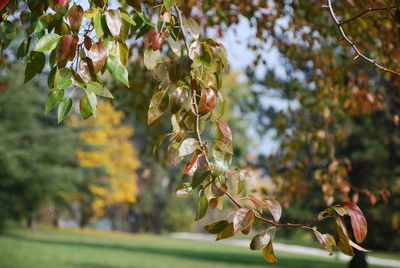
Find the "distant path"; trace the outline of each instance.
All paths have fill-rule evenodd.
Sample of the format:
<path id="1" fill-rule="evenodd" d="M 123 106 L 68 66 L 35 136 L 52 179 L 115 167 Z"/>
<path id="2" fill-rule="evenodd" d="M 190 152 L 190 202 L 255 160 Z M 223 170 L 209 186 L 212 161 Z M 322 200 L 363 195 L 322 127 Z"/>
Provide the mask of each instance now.
<path id="1" fill-rule="evenodd" d="M 291 245 L 279 243 L 274 243 L 274 249 L 278 251 L 307 255 L 313 256 L 324 257 L 331 257 L 325 250 L 321 249 L 314 248 L 296 245 Z M 208 242 L 215 241 L 215 237 L 211 235 L 198 233 L 172 233 L 168 236 L 172 237 L 170 238 L 183 239 L 202 241 L 206 241 Z M 367 256 L 368 263 L 373 264 L 400 268 L 400 261 L 391 259 L 387 259 L 375 257 Z M 230 238 L 232 239 L 227 239 L 218 241 L 216 242 L 232 245 L 248 247 L 250 243 L 249 240 L 241 239 L 234 239 Z M 338 254 L 336 254 L 337 258 L 341 260 L 348 261 L 352 258 L 341 253 Z"/>

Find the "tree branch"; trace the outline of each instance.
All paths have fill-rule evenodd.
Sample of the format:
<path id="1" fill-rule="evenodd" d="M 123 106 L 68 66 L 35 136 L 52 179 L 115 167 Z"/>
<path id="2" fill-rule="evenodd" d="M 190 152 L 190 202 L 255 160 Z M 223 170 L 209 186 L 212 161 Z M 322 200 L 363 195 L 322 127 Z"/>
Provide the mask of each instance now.
<path id="1" fill-rule="evenodd" d="M 400 5 L 393 5 L 393 6 L 377 8 L 371 8 L 371 7 L 367 9 L 355 16 L 342 22 L 340 22 L 340 26 L 344 26 L 343 25 L 355 20 L 370 12 L 383 11 L 388 11 L 392 9 L 395 9 L 400 8 Z"/>
<path id="2" fill-rule="evenodd" d="M 185 30 L 184 29 L 182 15 L 180 10 L 177 6 L 176 4 L 174 7 L 178 16 L 180 24 L 180 27 L 182 32 L 183 38 L 187 51 L 188 55 L 189 53 L 189 46 Z"/>
<path id="3" fill-rule="evenodd" d="M 202 139 L 200 130 L 199 125 L 200 116 L 198 112 L 198 106 L 196 98 L 196 92 L 197 91 L 193 90 L 192 97 L 192 103 L 194 110 L 196 118 L 194 130 L 195 131 L 197 140 L 201 149 L 205 156 L 207 166 L 210 167 L 212 166 L 210 161 L 209 161 L 207 153 L 206 146 Z M 275 221 L 256 215 L 254 217 L 261 221 L 276 227 L 293 227 L 313 229 L 310 225 L 315 222 L 320 221 L 327 217 L 321 218 L 315 218 L 308 222 L 309 223 L 300 224 L 284 223 L 284 224 L 273 222 Z M 175 9 L 178 15 L 179 20 L 186 48 L 189 54 L 189 46 L 186 35 L 183 25 L 183 21 L 181 13 L 178 7 L 175 5 Z M 238 208 L 242 208 L 242 205 L 228 192 L 224 193 Z M 211 180 L 205 187 L 209 186 L 215 179 Z"/>
<path id="4" fill-rule="evenodd" d="M 353 49 L 357 55 L 357 57 L 360 57 L 366 61 L 373 65 L 381 71 L 387 72 L 395 75 L 400 76 L 400 73 L 387 68 L 377 63 L 377 61 L 368 57 L 359 51 L 359 50 L 355 43 L 349 38 L 345 32 L 342 27 L 343 23 L 340 22 L 337 17 L 333 9 L 332 2 L 332 0 L 327 0 L 329 12 L 334 22 L 338 28 L 342 36 L 345 40 Z M 355 18 L 350 19 L 353 20 L 357 18 Z M 363 15 L 364 14 L 358 16 L 359 17 Z M 370 11 L 368 11 L 363 14 L 368 12 Z"/>

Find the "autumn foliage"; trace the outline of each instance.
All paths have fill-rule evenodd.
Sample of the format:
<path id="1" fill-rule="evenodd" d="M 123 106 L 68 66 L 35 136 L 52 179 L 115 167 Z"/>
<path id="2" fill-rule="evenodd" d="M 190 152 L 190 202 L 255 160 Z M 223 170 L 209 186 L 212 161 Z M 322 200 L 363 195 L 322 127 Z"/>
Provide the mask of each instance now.
<path id="1" fill-rule="evenodd" d="M 221 205 L 221 198 L 229 199 L 236 208 L 225 219 L 206 225 L 204 230 L 216 235 L 217 240 L 228 238 L 240 233 L 248 234 L 257 223 L 265 224 L 264 230 L 253 238 L 249 248 L 261 251 L 267 262 L 276 263 L 273 247 L 275 231 L 280 228 L 303 228 L 312 231 L 321 245 L 330 253 L 336 248 L 348 255 L 354 255 L 353 248 L 364 251 L 357 243 L 363 242 L 367 234 L 367 222 L 359 206 L 347 201 L 333 205 L 335 189 L 349 187 L 345 178 L 350 164 L 344 159 L 336 159 L 327 128 L 335 122 L 335 115 L 330 111 L 342 106 L 354 113 L 367 113 L 381 107 L 379 99 L 354 87 L 350 98 L 358 99 L 349 103 L 345 92 L 334 86 L 340 70 L 338 62 L 332 61 L 332 43 L 323 45 L 318 59 L 315 51 L 321 44 L 315 39 L 325 34 L 304 36 L 301 31 L 311 31 L 314 26 L 306 24 L 304 19 L 296 15 L 280 28 L 295 33 L 293 42 L 279 38 L 279 18 L 285 16 L 287 1 L 277 1 L 271 6 L 264 1 L 207 1 L 201 1 L 198 7 L 200 15 L 218 12 L 214 20 L 191 13 L 195 9 L 193 1 L 164 0 L 160 1 L 119 1 L 116 8 L 110 9 L 107 0 L 90 0 L 88 8 L 71 1 L 1 1 L 2 19 L 0 30 L 2 34 L 1 47 L 3 52 L 15 37 L 17 23 L 26 34 L 17 52 L 17 57 L 26 60 L 25 83 L 49 66 L 48 85 L 50 89 L 46 105 L 46 112 L 58 106 L 57 115 L 59 123 L 65 119 L 78 101 L 80 113 L 85 122 L 75 117 L 70 122 L 75 126 L 103 127 L 81 131 L 82 139 L 90 145 L 103 147 L 97 151 L 78 150 L 80 165 L 91 166 L 101 163 L 107 167 L 109 187 L 91 186 L 90 191 L 99 195 L 92 205 L 100 216 L 106 207 L 121 202 L 135 202 L 134 170 L 139 166 L 133 149 L 126 144 L 133 130 L 120 125 L 121 115 L 113 110 L 109 103 L 98 101 L 102 97 L 112 99 L 114 94 L 103 83 L 110 77 L 118 81 L 120 87 L 127 90 L 131 85 L 127 64 L 131 60 L 138 61 L 150 71 L 158 84 L 152 95 L 147 113 L 147 124 L 152 124 L 164 116 L 171 124 L 172 131 L 162 135 L 157 139 L 155 150 L 167 140 L 168 144 L 165 162 L 174 167 L 183 162 L 182 183 L 177 186 L 176 193 L 178 197 L 196 196 L 197 220 L 203 218 L 208 211 Z M 234 133 L 224 119 L 224 97 L 221 91 L 223 73 L 230 72 L 226 49 L 221 43 L 204 35 L 209 27 L 214 27 L 221 36 L 225 25 L 230 26 L 238 22 L 239 15 L 252 18 L 259 9 L 261 13 L 256 29 L 256 35 L 260 42 L 251 47 L 260 53 L 268 32 L 274 38 L 273 43 L 280 50 L 289 51 L 291 57 L 300 66 L 306 62 L 315 63 L 324 57 L 324 63 L 312 66 L 319 70 L 303 80 L 314 87 L 332 89 L 335 93 L 327 91 L 308 91 L 298 101 L 303 104 L 313 100 L 316 104 L 310 108 L 322 118 L 322 127 L 310 136 L 315 140 L 312 154 L 308 160 L 320 163 L 319 153 L 327 151 L 331 152 L 328 166 L 315 171 L 315 178 L 321 185 L 328 208 L 306 223 L 279 223 L 283 211 L 278 200 L 270 197 L 250 195 L 246 192 L 246 182 L 252 180 L 250 171 L 232 165 Z M 324 23 L 338 31 L 356 55 L 375 67 L 393 75 L 397 74 L 366 56 L 348 37 L 344 30 L 346 22 L 341 23 L 333 10 L 332 1 L 322 8 L 328 9 Z M 297 170 L 289 169 L 283 175 L 282 188 L 289 191 L 297 191 Z M 297 149 L 290 139 L 286 141 L 284 164 L 290 163 Z M 319 232 L 317 222 L 332 222 L 334 229 L 332 234 Z M 313 16 L 316 12 L 317 1 L 303 1 Z M 349 76 L 344 79 L 347 85 L 354 85 L 363 76 L 353 77 Z M 348 232 L 344 218 L 350 217 L 352 233 Z M 207 141 L 205 134 L 209 128 L 216 131 Z M 282 134 L 285 135 L 285 117 L 281 115 Z M 20 15 L 14 22 L 12 14 Z M 300 45 L 295 43 L 298 39 L 304 41 Z M 306 54 L 302 49 L 311 47 Z M 261 61 L 261 53 L 255 62 Z M 296 3 L 291 9 L 296 12 Z"/>

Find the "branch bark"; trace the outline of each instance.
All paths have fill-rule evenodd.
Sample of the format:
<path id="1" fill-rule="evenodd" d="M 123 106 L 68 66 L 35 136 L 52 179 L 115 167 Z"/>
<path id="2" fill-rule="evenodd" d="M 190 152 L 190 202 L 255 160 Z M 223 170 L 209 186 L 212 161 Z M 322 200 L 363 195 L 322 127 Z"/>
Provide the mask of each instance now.
<path id="1" fill-rule="evenodd" d="M 373 9 L 365 11 L 354 17 L 346 21 L 342 22 L 340 22 L 335 13 L 333 8 L 332 1 L 333 0 L 327 0 L 328 7 L 330 15 L 332 18 L 336 26 L 338 27 L 339 31 L 344 39 L 353 49 L 357 55 L 357 57 L 360 57 L 369 63 L 373 65 L 381 71 L 390 73 L 394 75 L 400 76 L 400 73 L 385 67 L 379 64 L 378 64 L 376 60 L 368 57 L 364 54 L 359 51 L 359 49 L 355 43 L 349 37 L 345 32 L 342 26 L 344 24 L 350 21 L 354 20 L 371 11 L 377 11 L 377 9 L 373 10 Z M 393 8 L 397 8 L 397 6 L 393 6 Z"/>

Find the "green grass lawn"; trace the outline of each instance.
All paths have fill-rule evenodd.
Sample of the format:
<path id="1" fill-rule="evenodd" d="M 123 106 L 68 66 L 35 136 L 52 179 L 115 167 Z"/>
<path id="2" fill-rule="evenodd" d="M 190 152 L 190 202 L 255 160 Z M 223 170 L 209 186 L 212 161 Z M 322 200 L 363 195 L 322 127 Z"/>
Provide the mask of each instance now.
<path id="1" fill-rule="evenodd" d="M 101 268 L 124 267 L 129 268 L 163 268 L 176 267 L 201 268 L 205 267 L 209 268 L 262 267 L 281 267 L 334 268 L 347 267 L 346 263 L 341 262 L 333 258 L 320 258 L 276 252 L 278 263 L 274 265 L 266 263 L 263 259 L 259 251 L 255 252 L 245 248 L 215 243 L 179 240 L 149 235 L 134 235 L 122 233 L 64 230 L 57 231 L 52 229 L 28 230 L 17 229 L 0 236 L 0 268 L 42 268 L 46 267 L 53 268 Z"/>

